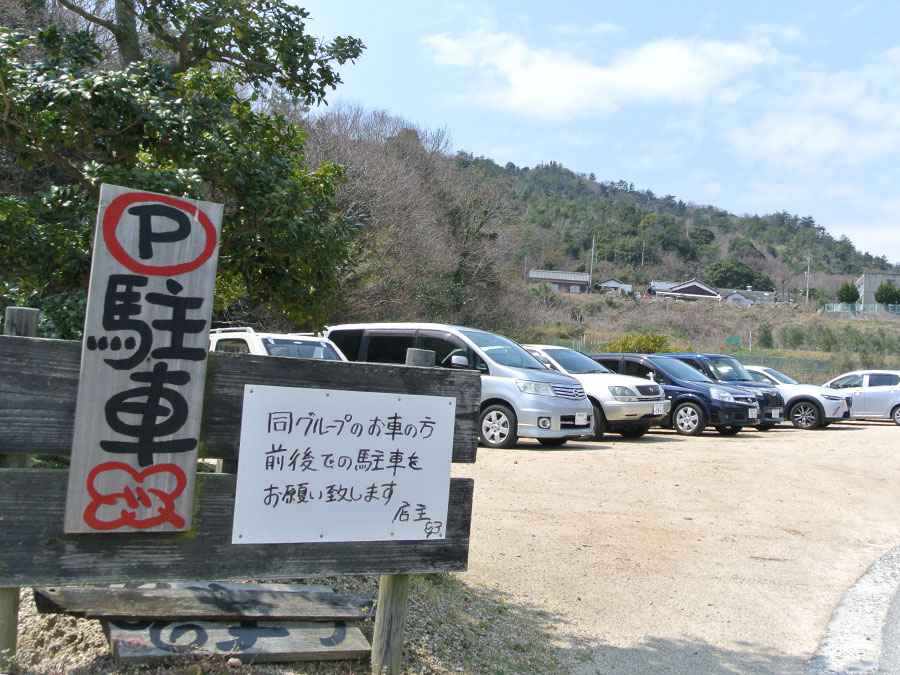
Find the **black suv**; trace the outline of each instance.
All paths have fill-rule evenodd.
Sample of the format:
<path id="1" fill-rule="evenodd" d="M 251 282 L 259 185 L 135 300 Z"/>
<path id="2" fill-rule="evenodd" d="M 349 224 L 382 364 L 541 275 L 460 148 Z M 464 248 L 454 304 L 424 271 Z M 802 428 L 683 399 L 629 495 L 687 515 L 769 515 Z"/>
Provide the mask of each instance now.
<path id="1" fill-rule="evenodd" d="M 753 392 L 742 388 L 717 384 L 702 373 L 679 360 L 665 355 L 653 355 L 618 353 L 592 354 L 593 359 L 614 372 L 651 380 L 663 386 L 667 398 L 671 400 L 671 412 L 663 422 L 663 426 L 672 427 L 681 435 L 700 435 L 707 426 L 713 426 L 722 435 L 735 435 L 745 426 L 755 424 L 760 413 L 757 398 Z"/>
<path id="2" fill-rule="evenodd" d="M 760 418 L 757 424 L 751 425 L 762 431 L 767 431 L 784 421 L 784 400 L 778 390 L 771 385 L 758 382 L 752 376 L 735 357 L 721 354 L 697 353 L 667 353 L 665 356 L 677 359 L 698 370 L 715 382 L 730 386 L 736 386 L 753 391 L 759 400 Z"/>

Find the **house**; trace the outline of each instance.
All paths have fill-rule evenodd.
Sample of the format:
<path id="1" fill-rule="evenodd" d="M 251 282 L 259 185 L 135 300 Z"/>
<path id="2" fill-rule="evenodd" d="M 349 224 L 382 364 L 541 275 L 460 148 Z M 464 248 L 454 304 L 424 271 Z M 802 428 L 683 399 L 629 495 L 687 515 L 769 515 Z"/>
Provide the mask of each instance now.
<path id="1" fill-rule="evenodd" d="M 590 286 L 590 275 L 587 273 L 571 272 L 554 270 L 531 270 L 528 274 L 528 281 L 532 283 L 548 283 L 555 291 L 577 294 L 589 292 Z"/>
<path id="2" fill-rule="evenodd" d="M 652 295 L 662 298 L 670 298 L 690 300 L 706 299 L 711 300 L 722 301 L 722 296 L 718 290 L 706 284 L 700 280 L 695 278 L 678 284 L 674 284 L 664 290 L 658 285 L 654 287 L 654 283 L 658 284 L 661 282 L 652 282 L 648 292 Z"/>
<path id="3" fill-rule="evenodd" d="M 674 286 L 678 285 L 677 282 L 659 281 L 655 280 L 651 280 L 648 287 L 648 295 L 654 295 L 660 291 L 667 291 Z"/>
<path id="4" fill-rule="evenodd" d="M 856 281 L 855 284 L 859 292 L 859 303 L 866 305 L 876 304 L 875 295 L 881 284 L 887 281 L 892 281 L 896 287 L 900 287 L 900 273 L 895 273 L 875 271 L 864 272 Z"/>
<path id="5" fill-rule="evenodd" d="M 761 291 L 748 288 L 743 290 L 735 289 L 719 289 L 719 292 L 722 297 L 722 301 L 728 304 L 740 307 L 747 307 L 760 304 L 775 304 L 777 295 L 774 291 Z"/>
<path id="6" fill-rule="evenodd" d="M 633 292 L 633 286 L 630 284 L 626 284 L 614 278 L 611 278 L 594 284 L 595 289 L 602 292 L 610 292 L 617 293 L 621 295 L 631 295 Z"/>

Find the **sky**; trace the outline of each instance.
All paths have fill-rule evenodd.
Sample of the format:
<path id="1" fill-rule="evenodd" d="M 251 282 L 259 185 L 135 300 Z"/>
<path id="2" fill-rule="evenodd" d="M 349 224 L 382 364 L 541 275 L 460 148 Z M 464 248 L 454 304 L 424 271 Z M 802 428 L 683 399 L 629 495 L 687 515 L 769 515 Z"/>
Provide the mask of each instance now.
<path id="1" fill-rule="evenodd" d="M 555 160 L 575 171 L 595 174 L 598 180 L 625 180 L 659 195 L 671 194 L 689 202 L 714 205 L 739 214 L 782 211 L 812 216 L 835 237 L 845 234 L 860 248 L 900 263 L 900 32 L 900 3 L 867 1 L 717 2 L 658 0 L 654 2 L 518 1 L 445 2 L 309 0 L 301 4 L 311 13 L 308 30 L 316 36 L 354 35 L 368 46 L 360 59 L 339 69 L 344 82 L 329 96 L 329 105 L 348 104 L 386 110 L 424 128 L 446 128 L 455 149 L 526 167 Z"/>

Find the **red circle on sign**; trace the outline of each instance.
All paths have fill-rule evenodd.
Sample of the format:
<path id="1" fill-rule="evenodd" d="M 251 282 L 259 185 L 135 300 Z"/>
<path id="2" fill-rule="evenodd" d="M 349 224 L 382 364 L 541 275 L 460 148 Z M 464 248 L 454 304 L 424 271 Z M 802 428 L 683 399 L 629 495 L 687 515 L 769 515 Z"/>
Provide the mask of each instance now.
<path id="1" fill-rule="evenodd" d="M 174 276 L 193 271 L 205 263 L 211 256 L 215 249 L 217 237 L 214 225 L 207 215 L 196 204 L 180 199 L 168 196 L 142 192 L 131 192 L 116 197 L 107 208 L 103 217 L 103 237 L 110 254 L 119 262 L 133 272 L 154 276 Z M 135 259 L 123 248 L 116 235 L 122 214 L 127 207 L 136 202 L 156 202 L 168 205 L 195 216 L 203 227 L 206 237 L 205 247 L 198 257 L 190 261 L 173 265 L 148 265 Z"/>

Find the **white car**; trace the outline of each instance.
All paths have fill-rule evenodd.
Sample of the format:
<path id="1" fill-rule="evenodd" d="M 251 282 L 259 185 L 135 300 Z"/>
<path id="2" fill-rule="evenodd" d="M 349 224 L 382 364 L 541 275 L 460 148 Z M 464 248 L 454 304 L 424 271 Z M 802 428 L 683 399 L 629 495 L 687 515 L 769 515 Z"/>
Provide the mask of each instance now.
<path id="1" fill-rule="evenodd" d="M 839 391 L 841 395 L 849 395 L 852 401 L 851 414 L 852 419 L 891 419 L 900 426 L 900 371 L 892 370 L 860 370 L 846 373 L 827 382 L 823 386 L 831 390 Z"/>
<path id="2" fill-rule="evenodd" d="M 257 332 L 249 327 L 210 329 L 210 351 L 299 358 L 339 361 L 348 361 L 346 357 L 337 346 L 327 338 L 314 336 L 310 334 L 290 333 L 269 333 Z"/>
<path id="3" fill-rule="evenodd" d="M 845 394 L 834 392 L 819 386 L 801 384 L 787 375 L 775 369 L 763 366 L 744 366 L 754 380 L 765 384 L 774 385 L 779 391 L 784 399 L 786 417 L 796 428 L 808 430 L 827 427 L 832 422 L 850 417 L 851 397 Z"/>
<path id="4" fill-rule="evenodd" d="M 581 384 L 594 408 L 594 439 L 599 440 L 606 431 L 618 433 L 627 438 L 636 438 L 645 434 L 651 426 L 659 426 L 670 411 L 671 402 L 667 399 L 661 386 L 645 379 L 614 373 L 584 354 L 568 348 L 546 345 L 522 345 L 548 368 L 574 378 Z"/>

